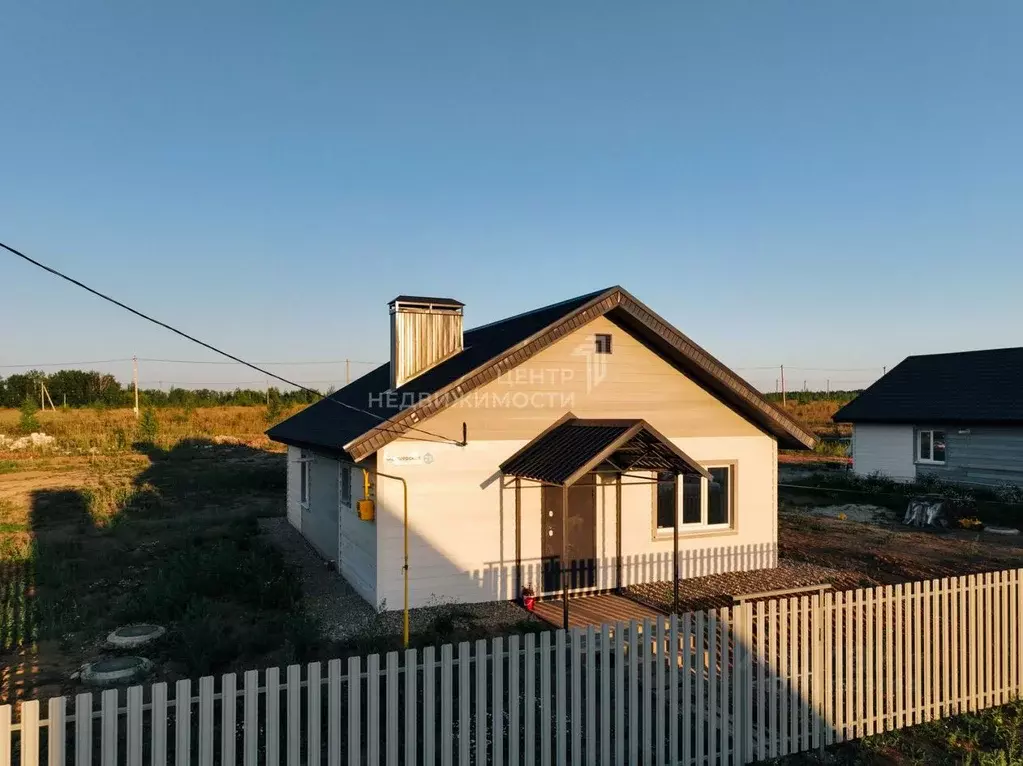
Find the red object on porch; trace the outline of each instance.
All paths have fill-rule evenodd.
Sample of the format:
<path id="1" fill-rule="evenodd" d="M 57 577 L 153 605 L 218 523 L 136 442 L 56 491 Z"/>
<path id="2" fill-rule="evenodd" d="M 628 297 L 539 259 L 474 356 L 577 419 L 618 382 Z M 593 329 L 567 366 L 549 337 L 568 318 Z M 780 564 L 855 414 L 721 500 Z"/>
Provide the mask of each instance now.
<path id="1" fill-rule="evenodd" d="M 525 596 L 523 599 L 523 604 L 526 610 L 531 612 L 535 610 L 536 596 Z"/>

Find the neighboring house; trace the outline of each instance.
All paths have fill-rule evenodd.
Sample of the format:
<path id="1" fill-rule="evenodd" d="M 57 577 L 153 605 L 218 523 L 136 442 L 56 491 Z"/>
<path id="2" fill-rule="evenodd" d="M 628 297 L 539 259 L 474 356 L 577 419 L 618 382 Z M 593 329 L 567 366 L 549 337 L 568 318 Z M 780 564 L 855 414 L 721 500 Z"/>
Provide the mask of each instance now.
<path id="1" fill-rule="evenodd" d="M 462 332 L 462 303 L 447 299 L 401 296 L 390 303 L 391 361 L 267 431 L 271 438 L 288 445 L 287 515 L 290 521 L 365 599 L 381 610 L 401 608 L 403 591 L 403 479 L 407 485 L 410 605 L 516 599 L 526 585 L 541 595 L 558 593 L 563 585 L 578 593 L 672 579 L 677 524 L 682 577 L 777 565 L 777 449 L 813 446 L 812 433 L 622 288 L 613 287 Z M 368 472 L 368 496 L 375 501 L 375 519 L 363 521 L 356 510 L 367 494 L 362 468 Z"/>
<path id="2" fill-rule="evenodd" d="M 903 482 L 929 476 L 971 484 L 1023 483 L 1023 348 L 1002 349 L 914 356 L 910 356 L 832 416 L 835 421 L 853 423 L 853 470 L 860 475 L 879 473 Z"/>

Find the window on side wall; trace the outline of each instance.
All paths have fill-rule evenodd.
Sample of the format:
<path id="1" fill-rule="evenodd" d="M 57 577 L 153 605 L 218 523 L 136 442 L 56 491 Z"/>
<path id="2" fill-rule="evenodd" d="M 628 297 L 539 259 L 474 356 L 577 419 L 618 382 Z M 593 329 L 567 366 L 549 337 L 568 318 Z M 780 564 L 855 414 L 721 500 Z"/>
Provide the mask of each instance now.
<path id="1" fill-rule="evenodd" d="M 673 531 L 673 513 L 678 512 L 679 532 L 691 532 L 703 529 L 713 530 L 730 528 L 734 520 L 734 465 L 708 467 L 711 479 L 705 479 L 699 476 L 689 475 L 658 474 L 656 519 L 657 533 L 662 536 Z"/>
<path id="2" fill-rule="evenodd" d="M 916 444 L 916 459 L 918 463 L 941 464 L 946 463 L 946 432 L 942 430 L 926 429 L 928 430 L 918 430 Z"/>
<path id="3" fill-rule="evenodd" d="M 308 509 L 309 505 L 310 491 L 311 456 L 304 449 L 300 454 L 299 464 L 300 468 L 300 503 L 302 507 Z"/>
<path id="4" fill-rule="evenodd" d="M 339 464 L 340 480 L 340 493 L 341 503 L 345 506 L 350 508 L 352 505 L 352 482 L 351 467 L 343 464 Z"/>

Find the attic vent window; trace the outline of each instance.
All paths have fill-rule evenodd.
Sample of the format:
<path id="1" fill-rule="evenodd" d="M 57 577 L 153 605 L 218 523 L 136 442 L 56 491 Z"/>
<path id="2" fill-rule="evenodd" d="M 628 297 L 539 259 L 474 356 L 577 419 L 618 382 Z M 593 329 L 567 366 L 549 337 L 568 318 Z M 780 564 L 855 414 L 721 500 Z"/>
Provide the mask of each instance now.
<path id="1" fill-rule="evenodd" d="M 612 336 L 609 334 L 596 334 L 595 339 L 595 353 L 600 354 L 612 354 Z"/>

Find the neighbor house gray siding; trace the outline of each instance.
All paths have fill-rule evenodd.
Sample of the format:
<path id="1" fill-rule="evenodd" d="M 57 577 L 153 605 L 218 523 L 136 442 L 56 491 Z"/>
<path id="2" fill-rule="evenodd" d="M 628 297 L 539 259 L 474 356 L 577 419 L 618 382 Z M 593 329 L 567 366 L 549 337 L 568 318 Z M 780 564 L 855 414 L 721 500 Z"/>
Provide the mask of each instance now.
<path id="1" fill-rule="evenodd" d="M 914 429 L 914 440 L 917 429 L 944 429 L 946 436 L 946 461 L 944 465 L 936 465 L 917 463 L 917 477 L 933 476 L 951 481 L 975 484 L 994 485 L 1002 483 L 1023 484 L 1023 428 L 1004 426 L 946 426 L 925 424 Z"/>

